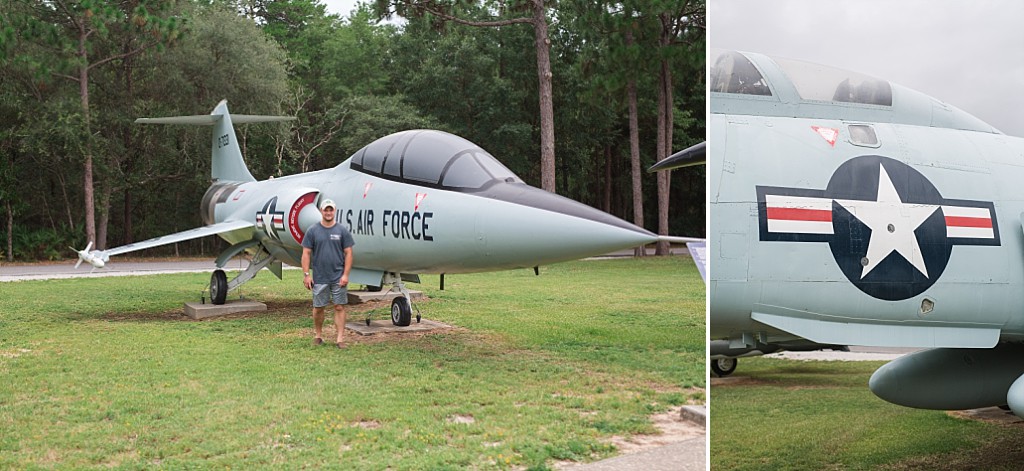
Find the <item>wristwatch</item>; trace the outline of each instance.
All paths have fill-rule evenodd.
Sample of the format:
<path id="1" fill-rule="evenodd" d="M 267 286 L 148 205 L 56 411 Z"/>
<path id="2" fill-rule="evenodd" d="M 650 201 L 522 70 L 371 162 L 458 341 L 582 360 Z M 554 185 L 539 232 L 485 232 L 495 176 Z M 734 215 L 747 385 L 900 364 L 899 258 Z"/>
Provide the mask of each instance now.
<path id="1" fill-rule="evenodd" d="M 304 276 L 310 276 L 310 273 L 308 272 L 304 272 Z"/>

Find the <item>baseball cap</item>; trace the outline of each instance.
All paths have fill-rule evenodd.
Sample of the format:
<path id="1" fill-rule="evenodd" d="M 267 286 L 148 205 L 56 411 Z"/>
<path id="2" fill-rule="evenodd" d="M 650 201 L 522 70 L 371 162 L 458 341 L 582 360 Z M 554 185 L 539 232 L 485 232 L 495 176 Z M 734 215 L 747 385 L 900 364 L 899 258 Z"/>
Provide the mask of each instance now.
<path id="1" fill-rule="evenodd" d="M 321 203 L 320 208 L 322 210 L 328 207 L 328 206 L 337 209 L 336 205 L 333 200 L 329 199 L 326 199 Z"/>

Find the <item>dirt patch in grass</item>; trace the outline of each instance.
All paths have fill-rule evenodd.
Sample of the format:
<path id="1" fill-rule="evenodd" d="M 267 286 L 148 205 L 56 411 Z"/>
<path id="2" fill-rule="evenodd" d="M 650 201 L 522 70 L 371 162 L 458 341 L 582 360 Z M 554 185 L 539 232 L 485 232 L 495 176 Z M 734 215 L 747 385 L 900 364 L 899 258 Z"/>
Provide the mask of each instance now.
<path id="1" fill-rule="evenodd" d="M 691 422 L 682 419 L 680 413 L 682 406 L 674 407 L 663 413 L 650 416 L 653 425 L 659 432 L 655 434 L 641 434 L 629 436 L 614 436 L 610 438 L 610 443 L 614 445 L 619 452 L 617 456 L 627 455 L 636 453 L 666 445 L 677 443 L 704 435 L 705 429 Z M 555 462 L 553 468 L 557 470 L 569 470 L 581 464 L 574 461 L 563 460 Z"/>
<path id="2" fill-rule="evenodd" d="M 1024 419 L 1019 418 L 1010 411 L 1002 409 L 998 407 L 990 407 L 986 408 L 960 411 L 950 411 L 946 413 L 952 417 L 967 420 L 973 420 L 988 423 L 1011 426 L 1015 430 L 1024 430 Z"/>
<path id="3" fill-rule="evenodd" d="M 833 386 L 823 385 L 798 385 L 796 386 L 789 386 L 783 389 L 790 391 L 807 390 L 835 389 L 837 389 Z"/>
<path id="4" fill-rule="evenodd" d="M 612 436 L 611 442 L 624 454 L 634 453 L 655 447 L 679 442 L 703 435 L 705 432 L 703 428 L 681 418 L 680 411 L 682 406 L 670 408 L 667 412 L 651 416 L 652 425 L 661 433 L 648 435 L 635 435 L 627 437 Z"/>
<path id="5" fill-rule="evenodd" d="M 1006 433 L 973 449 L 933 455 L 911 459 L 880 468 L 888 470 L 1019 470 L 1024 459 L 1024 434 L 1020 425 L 1006 425 Z"/>
<path id="6" fill-rule="evenodd" d="M 712 388 L 717 387 L 737 387 L 770 385 L 772 383 L 765 381 L 756 379 L 749 377 L 739 376 L 737 377 L 711 378 L 710 385 Z"/>

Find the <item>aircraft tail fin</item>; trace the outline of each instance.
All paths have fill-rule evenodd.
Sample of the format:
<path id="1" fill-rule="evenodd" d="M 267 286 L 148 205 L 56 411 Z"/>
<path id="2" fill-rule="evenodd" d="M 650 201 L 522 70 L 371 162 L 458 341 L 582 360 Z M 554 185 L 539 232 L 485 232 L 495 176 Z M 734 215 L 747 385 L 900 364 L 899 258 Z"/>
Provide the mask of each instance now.
<path id="1" fill-rule="evenodd" d="M 294 117 L 252 115 L 231 115 L 228 111 L 226 100 L 222 100 L 209 115 L 180 116 L 157 118 L 139 118 L 135 122 L 141 124 L 169 124 L 214 125 L 211 142 L 212 156 L 211 176 L 213 181 L 223 181 L 245 182 L 256 181 L 248 169 L 243 158 L 232 123 L 244 124 L 249 123 L 275 122 L 295 120 Z"/>

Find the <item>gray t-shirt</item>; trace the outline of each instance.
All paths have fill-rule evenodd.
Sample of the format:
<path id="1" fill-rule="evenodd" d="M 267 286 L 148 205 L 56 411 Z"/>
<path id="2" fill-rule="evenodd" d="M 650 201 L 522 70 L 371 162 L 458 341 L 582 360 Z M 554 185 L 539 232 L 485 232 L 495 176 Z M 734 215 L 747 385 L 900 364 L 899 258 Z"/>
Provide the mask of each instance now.
<path id="1" fill-rule="evenodd" d="M 312 249 L 310 266 L 314 284 L 322 284 L 339 283 L 344 270 L 345 260 L 344 249 L 354 246 L 354 241 L 348 229 L 337 223 L 328 229 L 320 223 L 316 223 L 306 232 L 302 242 L 303 247 Z"/>

